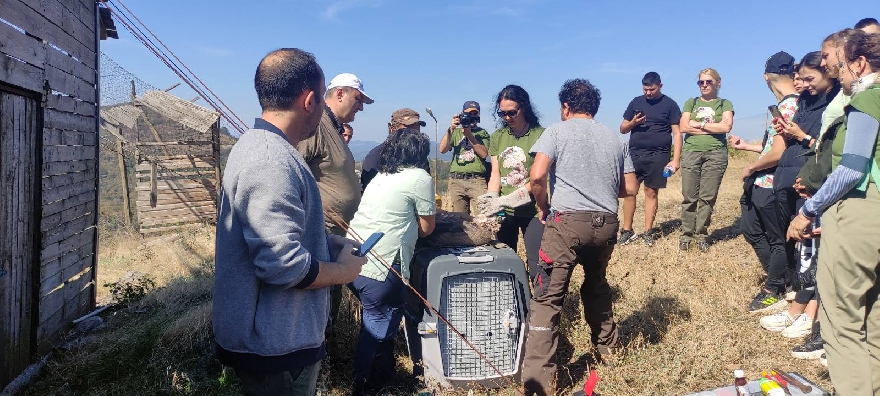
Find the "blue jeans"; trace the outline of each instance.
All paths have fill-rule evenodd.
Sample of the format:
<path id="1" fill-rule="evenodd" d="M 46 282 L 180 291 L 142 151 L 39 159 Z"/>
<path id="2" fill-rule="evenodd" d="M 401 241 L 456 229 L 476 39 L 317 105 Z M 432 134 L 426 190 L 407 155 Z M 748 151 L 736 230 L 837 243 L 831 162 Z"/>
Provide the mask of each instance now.
<path id="1" fill-rule="evenodd" d="M 373 380 L 369 382 L 387 380 L 395 374 L 394 343 L 404 312 L 404 302 L 405 288 L 398 276 L 389 272 L 384 282 L 362 276 L 358 276 L 348 287 L 360 301 L 362 305 L 362 324 L 354 361 L 354 376 L 355 382 Z M 391 267 L 400 273 L 400 264 L 395 264 Z"/>

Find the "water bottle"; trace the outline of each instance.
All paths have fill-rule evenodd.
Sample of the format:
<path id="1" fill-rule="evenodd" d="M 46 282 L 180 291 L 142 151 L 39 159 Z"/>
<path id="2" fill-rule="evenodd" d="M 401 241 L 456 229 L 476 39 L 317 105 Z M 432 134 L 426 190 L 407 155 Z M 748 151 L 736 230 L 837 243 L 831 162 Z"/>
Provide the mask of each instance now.
<path id="1" fill-rule="evenodd" d="M 675 171 L 675 170 L 672 166 L 668 166 L 668 165 L 664 167 L 663 173 L 663 177 L 666 178 L 670 177 Z"/>

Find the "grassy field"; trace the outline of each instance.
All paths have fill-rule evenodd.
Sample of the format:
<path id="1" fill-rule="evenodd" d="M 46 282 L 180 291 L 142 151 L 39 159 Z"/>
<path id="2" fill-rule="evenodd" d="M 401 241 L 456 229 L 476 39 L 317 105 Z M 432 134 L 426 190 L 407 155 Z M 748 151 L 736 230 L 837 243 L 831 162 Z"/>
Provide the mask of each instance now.
<path id="1" fill-rule="evenodd" d="M 757 316 L 748 314 L 745 308 L 759 288 L 764 276 L 752 250 L 737 233 L 741 170 L 751 157 L 732 158 L 719 198 L 711 229 L 714 245 L 709 253 L 678 251 L 680 176 L 671 177 L 669 188 L 661 192 L 658 219 L 666 234 L 651 249 L 638 242 L 615 250 L 607 275 L 616 293 L 614 312 L 628 353 L 614 366 L 593 363 L 588 326 L 582 320 L 577 294 L 571 292 L 564 309 L 559 378 L 562 394 L 570 394 L 583 383 L 585 369 L 592 363 L 601 378 L 597 391 L 604 395 L 676 395 L 732 384 L 732 370 L 742 367 L 750 378 L 757 378 L 761 370 L 774 368 L 801 373 L 830 391 L 826 369 L 816 362 L 793 359 L 788 352 L 801 340 L 789 340 L 760 329 Z M 148 290 L 141 300 L 135 294 L 125 308 L 105 313 L 108 329 L 55 352 L 42 376 L 25 392 L 29 395 L 201 394 L 239 394 L 235 373 L 225 370 L 211 357 L 212 349 L 210 318 L 213 262 L 213 227 L 190 228 L 178 235 L 147 242 L 123 229 L 102 231 L 99 255 L 99 298 L 111 296 L 112 283 L 121 278 L 135 279 Z M 321 381 L 322 394 L 343 395 L 348 392 L 357 325 L 357 302 L 347 300 L 344 309 L 347 314 L 336 324 L 338 336 Z M 418 382 L 407 378 L 411 368 L 399 342 L 399 381 L 382 394 L 412 394 L 418 390 Z M 572 280 L 571 290 L 577 290 L 583 276 L 578 270 Z M 501 389 L 490 394 L 517 394 L 514 389 Z M 638 209 L 635 224 L 639 228 L 644 214 Z M 488 393 L 478 389 L 473 394 Z"/>

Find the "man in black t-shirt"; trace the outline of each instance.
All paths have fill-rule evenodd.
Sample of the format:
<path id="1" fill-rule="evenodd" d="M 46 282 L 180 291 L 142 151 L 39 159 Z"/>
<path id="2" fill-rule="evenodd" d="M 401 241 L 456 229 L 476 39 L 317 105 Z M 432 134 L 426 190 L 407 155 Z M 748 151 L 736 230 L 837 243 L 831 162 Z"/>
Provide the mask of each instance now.
<path id="1" fill-rule="evenodd" d="M 644 181 L 645 189 L 645 232 L 641 235 L 646 246 L 652 246 L 657 233 L 653 227 L 658 205 L 659 190 L 666 187 L 666 178 L 663 174 L 666 167 L 670 167 L 673 173 L 679 169 L 682 138 L 679 128 L 681 110 L 675 101 L 661 93 L 662 84 L 659 74 L 655 72 L 648 72 L 642 80 L 644 94 L 633 99 L 624 113 L 620 129 L 621 134 L 630 133 L 629 148 L 639 185 Z M 627 244 L 637 239 L 633 229 L 633 220 L 636 204 L 636 195 L 624 197 L 624 223 L 618 240 L 620 244 Z M 672 158 L 670 162 L 670 150 L 672 150 Z"/>

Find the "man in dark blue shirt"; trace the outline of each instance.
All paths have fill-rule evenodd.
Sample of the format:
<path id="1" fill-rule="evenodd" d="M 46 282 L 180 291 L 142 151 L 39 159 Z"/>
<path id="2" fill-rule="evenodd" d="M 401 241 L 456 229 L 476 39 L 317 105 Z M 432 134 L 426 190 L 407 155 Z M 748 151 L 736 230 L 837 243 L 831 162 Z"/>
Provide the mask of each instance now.
<path id="1" fill-rule="evenodd" d="M 644 94 L 633 99 L 624 113 L 620 129 L 621 134 L 630 133 L 629 148 L 639 185 L 645 184 L 645 230 L 641 237 L 647 246 L 653 245 L 656 234 L 653 225 L 658 206 L 658 198 L 659 190 L 666 187 L 666 178 L 663 173 L 665 168 L 670 167 L 673 173 L 679 169 L 682 138 L 678 125 L 681 117 L 681 110 L 675 101 L 661 93 L 662 84 L 659 74 L 655 72 L 648 72 L 642 80 Z M 620 236 L 618 240 L 620 244 L 627 244 L 637 239 L 633 229 L 633 221 L 636 205 L 636 195 L 625 197 L 623 206 L 624 220 Z M 672 158 L 670 162 L 670 150 L 672 150 Z"/>

